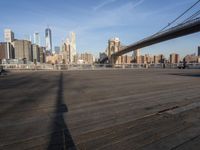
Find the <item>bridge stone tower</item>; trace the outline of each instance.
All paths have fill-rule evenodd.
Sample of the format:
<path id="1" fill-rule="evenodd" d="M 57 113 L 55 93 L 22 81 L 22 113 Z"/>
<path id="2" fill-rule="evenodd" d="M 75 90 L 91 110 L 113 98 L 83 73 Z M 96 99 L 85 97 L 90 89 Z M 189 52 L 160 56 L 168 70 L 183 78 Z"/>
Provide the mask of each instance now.
<path id="1" fill-rule="evenodd" d="M 119 38 L 115 38 L 108 40 L 108 44 L 107 55 L 109 59 L 109 63 L 112 64 L 121 64 L 121 56 L 117 57 L 118 58 L 111 57 L 113 53 L 120 51 L 120 42 Z"/>

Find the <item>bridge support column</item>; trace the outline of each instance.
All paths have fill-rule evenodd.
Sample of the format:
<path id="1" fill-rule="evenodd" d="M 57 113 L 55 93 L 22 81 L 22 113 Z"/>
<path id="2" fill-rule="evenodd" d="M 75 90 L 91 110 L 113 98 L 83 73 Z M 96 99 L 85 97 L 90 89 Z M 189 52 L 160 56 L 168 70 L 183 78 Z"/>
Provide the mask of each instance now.
<path id="1" fill-rule="evenodd" d="M 115 65 L 118 57 L 111 56 L 110 60 L 109 61 L 109 62 L 112 66 L 113 68 Z"/>

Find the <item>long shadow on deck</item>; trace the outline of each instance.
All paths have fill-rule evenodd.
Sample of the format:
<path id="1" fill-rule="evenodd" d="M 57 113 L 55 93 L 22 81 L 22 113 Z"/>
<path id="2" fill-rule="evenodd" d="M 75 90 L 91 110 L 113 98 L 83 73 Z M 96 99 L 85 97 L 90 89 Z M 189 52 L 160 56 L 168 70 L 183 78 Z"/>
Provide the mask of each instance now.
<path id="1" fill-rule="evenodd" d="M 57 98 L 56 105 L 55 116 L 53 116 L 52 131 L 53 132 L 51 135 L 49 144 L 47 150 L 76 150 L 76 148 L 73 140 L 66 123 L 65 122 L 64 117 L 64 113 L 66 113 L 68 112 L 68 108 L 67 107 L 65 103 L 64 105 L 63 87 L 63 73 L 60 74 L 60 75 L 58 91 L 57 92 Z"/>
<path id="2" fill-rule="evenodd" d="M 200 73 L 172 73 L 174 74 L 169 74 L 169 75 L 182 76 L 195 77 L 200 77 Z"/>

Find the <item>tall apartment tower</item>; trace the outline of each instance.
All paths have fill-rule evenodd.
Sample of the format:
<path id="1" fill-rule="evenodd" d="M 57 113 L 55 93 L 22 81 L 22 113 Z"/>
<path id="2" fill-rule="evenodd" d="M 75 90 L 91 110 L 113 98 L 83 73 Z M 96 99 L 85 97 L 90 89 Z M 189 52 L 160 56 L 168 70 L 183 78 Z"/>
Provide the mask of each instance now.
<path id="1" fill-rule="evenodd" d="M 67 38 L 65 43 L 63 43 L 62 48 L 63 62 L 63 63 L 68 64 L 70 64 L 72 62 L 71 59 L 71 52 L 70 54 L 71 50 L 70 40 Z"/>
<path id="2" fill-rule="evenodd" d="M 76 33 L 75 32 L 71 32 L 70 35 L 71 40 L 70 44 L 71 46 L 70 59 L 71 62 L 74 62 L 74 58 L 76 54 Z"/>
<path id="3" fill-rule="evenodd" d="M 46 46 L 46 50 L 51 52 L 52 54 L 52 36 L 51 29 L 48 27 L 45 31 L 45 40 Z"/>
<path id="4" fill-rule="evenodd" d="M 198 55 L 200 58 L 200 45 L 198 48 Z"/>
<path id="5" fill-rule="evenodd" d="M 172 53 L 171 55 L 170 53 L 170 63 L 173 64 L 179 63 L 180 59 L 180 58 L 179 54 Z"/>
<path id="6" fill-rule="evenodd" d="M 14 58 L 14 50 L 12 45 L 10 44 L 12 43 L 4 42 L 0 42 L 0 60 L 5 59 L 10 59 Z"/>
<path id="7" fill-rule="evenodd" d="M 4 32 L 4 41 L 7 42 L 12 43 L 10 42 L 14 41 L 14 31 L 13 33 L 11 29 L 5 29 Z"/>
<path id="8" fill-rule="evenodd" d="M 142 50 L 138 49 L 133 52 L 134 53 L 133 56 L 134 54 L 134 59 L 135 63 L 139 63 L 137 64 L 141 63 L 140 51 Z"/>
<path id="9" fill-rule="evenodd" d="M 12 41 L 13 43 L 14 39 L 14 31 L 13 33 L 11 29 L 5 29 L 4 32 L 4 40 L 7 44 L 7 48 L 5 49 L 7 49 L 6 54 L 7 52 L 7 59 L 9 59 L 13 57 L 10 55 L 13 55 L 9 52 L 11 52 L 11 48 L 10 45 Z"/>
<path id="10" fill-rule="evenodd" d="M 39 33 L 35 32 L 37 33 L 34 33 L 33 38 L 34 36 L 34 44 L 35 44 L 39 46 L 40 46 L 40 37 Z"/>
<path id="11" fill-rule="evenodd" d="M 140 51 L 142 50 L 138 49 L 134 51 L 134 55 L 135 57 L 139 57 L 140 55 Z"/>
<path id="12" fill-rule="evenodd" d="M 70 34 L 71 40 L 71 45 L 74 50 L 76 50 L 76 33 L 75 32 L 71 32 Z"/>

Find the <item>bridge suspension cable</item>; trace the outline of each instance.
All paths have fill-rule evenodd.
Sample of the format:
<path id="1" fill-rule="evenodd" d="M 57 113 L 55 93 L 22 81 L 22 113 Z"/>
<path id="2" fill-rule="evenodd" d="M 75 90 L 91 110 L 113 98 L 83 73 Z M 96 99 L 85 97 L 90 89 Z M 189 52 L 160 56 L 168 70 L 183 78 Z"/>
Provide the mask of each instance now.
<path id="1" fill-rule="evenodd" d="M 180 15 L 175 19 L 172 22 L 168 23 L 168 25 L 163 28 L 160 31 L 156 33 L 157 34 L 163 31 L 167 28 L 169 27 L 182 17 L 193 8 L 200 2 L 200 0 L 199 0 L 196 2 Z M 187 19 L 189 19 L 188 17 L 186 20 L 189 21 L 189 20 L 187 20 Z M 192 18 L 194 18 L 194 16 L 193 17 L 191 16 Z M 198 14 L 199 15 L 199 14 Z M 191 18 L 190 19 L 191 19 Z"/>
<path id="2" fill-rule="evenodd" d="M 200 10 L 198 10 L 198 11 L 183 21 L 182 23 L 185 23 L 192 20 L 198 16 L 200 15 Z"/>

